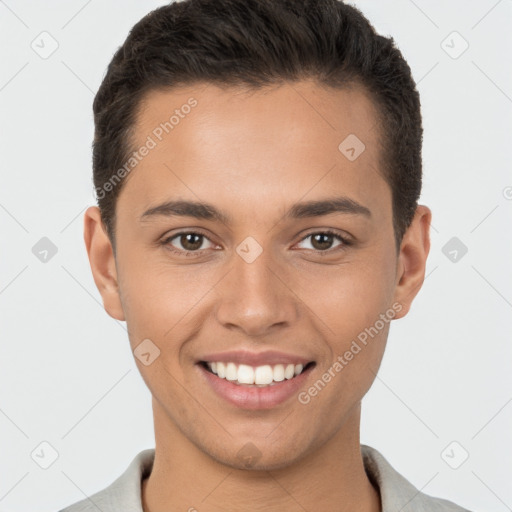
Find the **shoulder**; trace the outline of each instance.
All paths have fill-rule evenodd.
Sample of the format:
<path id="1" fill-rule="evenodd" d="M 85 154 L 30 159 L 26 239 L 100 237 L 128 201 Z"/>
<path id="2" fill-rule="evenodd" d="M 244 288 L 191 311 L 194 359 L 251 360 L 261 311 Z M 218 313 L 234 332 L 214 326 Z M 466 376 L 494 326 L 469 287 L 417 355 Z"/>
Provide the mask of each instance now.
<path id="1" fill-rule="evenodd" d="M 378 488 L 381 496 L 382 508 L 382 512 L 394 512 L 398 510 L 405 512 L 471 512 L 466 509 L 459 506 L 451 501 L 428 495 L 420 491 L 399 473 L 393 467 L 379 451 L 369 446 L 361 444 L 361 452 L 366 472 L 373 485 Z"/>
<path id="2" fill-rule="evenodd" d="M 99 509 L 103 512 L 116 512 L 120 510 L 124 512 L 142 512 L 141 495 L 141 487 L 142 481 L 151 471 L 154 459 L 155 449 L 148 449 L 140 452 L 135 456 L 123 474 L 120 476 L 107 487 L 102 490 L 71 505 L 58 512 L 98 512 Z"/>

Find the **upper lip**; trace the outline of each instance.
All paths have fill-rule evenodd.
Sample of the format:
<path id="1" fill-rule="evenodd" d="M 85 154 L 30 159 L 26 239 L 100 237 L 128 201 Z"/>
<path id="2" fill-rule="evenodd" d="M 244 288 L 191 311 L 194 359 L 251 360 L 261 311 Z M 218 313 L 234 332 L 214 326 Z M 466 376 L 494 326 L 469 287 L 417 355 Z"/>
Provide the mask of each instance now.
<path id="1" fill-rule="evenodd" d="M 264 365 L 289 364 L 301 364 L 305 365 L 313 360 L 302 356 L 271 350 L 260 352 L 253 352 L 246 350 L 234 350 L 217 353 L 212 353 L 201 357 L 199 361 L 210 362 L 233 362 L 237 364 L 243 364 L 255 367 Z"/>

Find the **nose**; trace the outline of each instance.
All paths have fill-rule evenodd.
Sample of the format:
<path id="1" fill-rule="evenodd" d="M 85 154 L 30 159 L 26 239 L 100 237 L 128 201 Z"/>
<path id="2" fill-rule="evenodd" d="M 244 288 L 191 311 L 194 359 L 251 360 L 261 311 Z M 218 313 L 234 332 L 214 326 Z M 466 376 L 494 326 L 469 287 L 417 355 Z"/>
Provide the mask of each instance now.
<path id="1" fill-rule="evenodd" d="M 271 333 L 277 329 L 292 325 L 297 318 L 299 310 L 296 297 L 291 288 L 291 284 L 277 264 L 272 261 L 270 251 L 263 251 L 255 260 L 249 263 L 235 252 L 231 269 L 224 279 L 215 287 L 221 296 L 216 308 L 216 319 L 225 328 L 232 330 L 238 330 L 247 336 L 256 337 L 263 336 Z"/>

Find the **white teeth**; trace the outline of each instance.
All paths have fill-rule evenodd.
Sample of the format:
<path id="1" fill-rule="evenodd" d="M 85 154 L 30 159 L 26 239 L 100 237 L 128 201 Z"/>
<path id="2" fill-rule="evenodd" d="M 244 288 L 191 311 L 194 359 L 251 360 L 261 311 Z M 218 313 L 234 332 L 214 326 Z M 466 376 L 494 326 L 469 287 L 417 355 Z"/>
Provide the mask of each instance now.
<path id="1" fill-rule="evenodd" d="M 237 368 L 235 364 L 231 362 L 227 364 L 225 368 L 225 377 L 227 380 L 234 381 L 238 379 Z"/>
<path id="2" fill-rule="evenodd" d="M 293 378 L 294 374 L 294 365 L 292 364 L 290 364 L 285 367 L 284 375 L 286 379 L 290 379 Z"/>
<path id="3" fill-rule="evenodd" d="M 265 366 L 260 366 L 255 369 L 255 375 L 254 380 L 255 384 L 270 384 L 273 380 L 273 371 L 271 365 L 263 365 Z"/>
<path id="4" fill-rule="evenodd" d="M 238 381 L 239 383 L 248 384 L 254 384 L 254 377 L 255 373 L 253 368 L 250 366 L 241 364 L 238 368 Z"/>
<path id="5" fill-rule="evenodd" d="M 273 380 L 277 382 L 283 381 L 285 378 L 284 369 L 284 365 L 280 364 L 274 366 L 273 371 Z"/>
<path id="6" fill-rule="evenodd" d="M 232 362 L 208 362 L 207 365 L 217 376 L 233 382 L 239 384 L 262 386 L 272 385 L 273 383 L 280 382 L 286 379 L 288 380 L 302 373 L 305 365 L 299 364 L 289 364 L 265 365 L 254 367 L 243 364 L 238 365 Z"/>
<path id="7" fill-rule="evenodd" d="M 224 363 L 218 362 L 217 363 L 217 375 L 221 378 L 225 378 L 226 374 L 225 373 L 225 368 Z"/>

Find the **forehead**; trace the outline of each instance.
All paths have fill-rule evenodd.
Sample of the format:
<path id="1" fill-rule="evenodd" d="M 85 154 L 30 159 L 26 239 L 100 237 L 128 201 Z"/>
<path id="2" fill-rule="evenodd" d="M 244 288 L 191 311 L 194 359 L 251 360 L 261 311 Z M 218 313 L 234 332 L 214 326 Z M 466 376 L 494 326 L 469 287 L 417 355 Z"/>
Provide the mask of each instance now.
<path id="1" fill-rule="evenodd" d="M 190 139 L 191 132 L 200 140 L 207 131 L 208 139 L 214 140 L 215 133 L 209 131 L 213 125 L 225 135 L 244 140 L 244 144 L 251 143 L 244 137 L 247 133 L 267 139 L 280 135 L 276 143 L 283 142 L 283 137 L 296 134 L 318 139 L 330 134 L 335 139 L 351 133 L 356 134 L 370 145 L 377 134 L 376 127 L 378 117 L 374 102 L 363 86 L 352 84 L 342 89 L 328 88 L 313 81 L 289 82 L 257 89 L 241 86 L 222 87 L 211 83 L 196 84 L 192 86 L 150 91 L 140 100 L 135 129 L 135 140 L 141 143 L 145 136 L 159 127 L 161 123 L 169 122 L 171 126 L 169 133 L 164 129 L 164 135 L 181 135 Z M 187 123 L 181 122 L 188 118 Z"/>
<path id="2" fill-rule="evenodd" d="M 314 82 L 304 81 L 263 88 L 257 90 L 239 87 L 220 87 L 211 83 L 149 92 L 140 103 L 134 129 L 133 144 L 135 151 L 145 145 L 151 146 L 129 177 L 127 191 L 136 194 L 143 208 L 159 198 L 163 199 L 172 194 L 204 197 L 211 196 L 213 190 L 220 199 L 243 195 L 244 201 L 279 198 L 285 201 L 290 194 L 296 200 L 305 193 L 338 188 L 340 192 L 349 192 L 361 202 L 375 201 L 377 193 L 388 196 L 389 190 L 379 171 L 380 149 L 378 119 L 374 103 L 364 89 L 355 85 L 346 89 L 325 88 Z"/>

